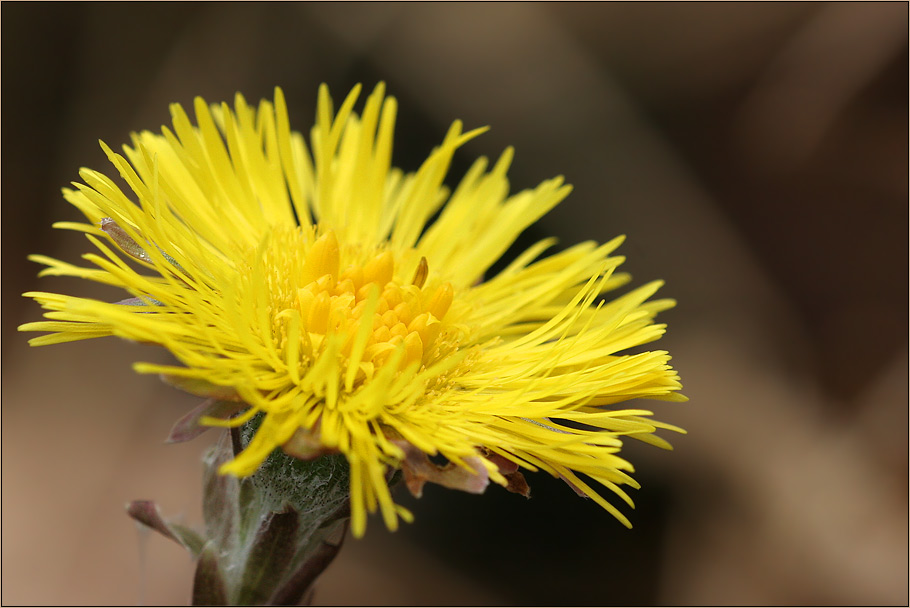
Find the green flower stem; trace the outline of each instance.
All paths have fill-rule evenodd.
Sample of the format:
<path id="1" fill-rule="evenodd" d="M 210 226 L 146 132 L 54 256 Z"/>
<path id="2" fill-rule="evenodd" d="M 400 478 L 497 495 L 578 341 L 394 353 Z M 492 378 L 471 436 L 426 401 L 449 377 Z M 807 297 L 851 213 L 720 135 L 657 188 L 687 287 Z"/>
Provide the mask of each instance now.
<path id="1" fill-rule="evenodd" d="M 156 505 L 149 501 L 136 501 L 128 506 L 129 515 L 186 547 L 197 559 L 192 598 L 192 605 L 295 605 L 312 596 L 312 584 L 338 554 L 347 533 L 350 514 L 349 475 L 346 460 L 341 455 L 323 456 L 310 461 L 298 460 L 276 450 L 253 476 L 241 479 L 217 473 L 220 466 L 246 447 L 259 423 L 256 419 L 242 427 L 223 434 L 219 441 L 205 456 L 203 503 L 205 534 L 200 534 L 162 518 Z"/>

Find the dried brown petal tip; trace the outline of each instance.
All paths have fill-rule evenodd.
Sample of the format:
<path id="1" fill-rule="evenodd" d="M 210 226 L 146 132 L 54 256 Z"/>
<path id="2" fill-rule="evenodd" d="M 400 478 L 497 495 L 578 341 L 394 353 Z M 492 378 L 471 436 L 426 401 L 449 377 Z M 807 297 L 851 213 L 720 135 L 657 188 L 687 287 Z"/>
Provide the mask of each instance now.
<path id="1" fill-rule="evenodd" d="M 161 302 L 152 298 L 146 297 L 141 298 L 137 297 L 132 297 L 115 302 L 119 305 L 132 306 L 164 306 Z"/>
<path id="2" fill-rule="evenodd" d="M 486 459 L 497 466 L 499 473 L 503 475 L 508 481 L 504 488 L 510 492 L 520 494 L 527 498 L 530 498 L 530 489 L 522 473 L 518 471 L 519 467 L 518 464 L 498 454 L 486 450 L 484 453 Z"/>
<path id="3" fill-rule="evenodd" d="M 506 490 L 510 492 L 520 494 L 526 498 L 530 498 L 530 488 L 521 472 L 516 472 L 503 475 L 507 478 Z"/>
<path id="4" fill-rule="evenodd" d="M 151 263 L 151 259 L 147 252 L 134 240 L 112 218 L 102 218 L 100 225 L 101 229 L 119 246 L 121 250 L 136 259 L 144 262 Z"/>
<path id="5" fill-rule="evenodd" d="M 242 402 L 208 399 L 179 419 L 174 425 L 166 439 L 166 443 L 178 443 L 191 440 L 213 427 L 200 424 L 200 420 L 203 416 L 226 419 L 248 406 Z"/>
<path id="6" fill-rule="evenodd" d="M 479 457 L 467 457 L 463 461 L 475 470 L 472 471 L 451 463 L 441 466 L 431 462 L 426 454 L 406 441 L 397 440 L 392 442 L 400 447 L 406 453 L 401 465 L 405 482 L 412 495 L 419 498 L 422 494 L 423 485 L 428 481 L 452 489 L 456 489 L 476 494 L 482 494 L 485 490 L 489 483 L 488 471 Z"/>
<path id="7" fill-rule="evenodd" d="M 486 459 L 497 466 L 500 473 L 507 476 L 518 471 L 518 464 L 498 454 L 490 452 L 487 450 L 483 453 Z"/>
<path id="8" fill-rule="evenodd" d="M 588 496 L 585 492 L 572 482 L 568 479 L 562 475 L 558 476 L 579 496 L 586 498 L 588 498 Z"/>

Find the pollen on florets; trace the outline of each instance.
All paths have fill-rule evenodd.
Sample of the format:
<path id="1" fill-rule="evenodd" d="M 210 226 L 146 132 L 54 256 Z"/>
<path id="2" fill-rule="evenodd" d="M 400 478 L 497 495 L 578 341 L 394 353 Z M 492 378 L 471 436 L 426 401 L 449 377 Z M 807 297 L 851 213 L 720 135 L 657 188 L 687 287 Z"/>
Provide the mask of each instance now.
<path id="1" fill-rule="evenodd" d="M 403 369 L 416 362 L 420 367 L 430 364 L 454 349 L 453 336 L 458 330 L 446 320 L 455 293 L 451 283 L 432 278 L 425 258 L 421 257 L 409 279 L 404 279 L 400 263 L 390 250 L 363 252 L 342 247 L 334 231 L 326 230 L 317 238 L 300 228 L 273 234 L 269 245 L 251 264 L 251 282 L 260 271 L 268 276 L 272 324 L 292 380 L 299 381 L 309 364 L 317 358 L 329 336 L 340 340 L 339 354 L 345 373 L 345 390 L 351 391 L 372 378 L 379 369 L 390 362 L 397 349 L 403 349 L 403 355 L 395 360 L 396 367 Z"/>

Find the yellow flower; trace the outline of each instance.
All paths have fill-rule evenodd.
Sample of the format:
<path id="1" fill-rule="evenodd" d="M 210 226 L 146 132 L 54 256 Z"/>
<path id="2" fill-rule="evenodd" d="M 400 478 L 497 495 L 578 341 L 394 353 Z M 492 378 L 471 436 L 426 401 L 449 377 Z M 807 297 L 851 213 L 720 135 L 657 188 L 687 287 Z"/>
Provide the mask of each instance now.
<path id="1" fill-rule="evenodd" d="M 494 277 L 484 275 L 523 230 L 560 202 L 571 190 L 560 177 L 510 196 L 506 174 L 513 152 L 508 148 L 491 169 L 484 157 L 476 161 L 452 193 L 442 184 L 456 149 L 486 129 L 464 132 L 457 121 L 418 170 L 407 174 L 390 165 L 396 102 L 379 84 L 358 115 L 352 111 L 360 89 L 355 87 L 334 115 L 327 88 L 321 87 L 310 149 L 291 128 L 282 91 L 253 109 L 238 95 L 233 109 L 195 99 L 196 126 L 178 104 L 171 107 L 173 129 L 135 134 L 123 157 L 101 144 L 131 192 L 127 194 L 105 175 L 86 168 L 64 197 L 84 214 L 88 223 L 60 222 L 54 226 L 83 232 L 99 252 L 83 256 L 95 267 L 83 268 L 43 256 L 29 258 L 48 266 L 41 274 L 74 276 L 123 288 L 134 297 L 117 303 L 39 292 L 26 293 L 48 310 L 45 321 L 23 325 L 20 330 L 53 332 L 30 340 L 34 346 L 111 335 L 166 347 L 183 365 L 134 364 L 139 373 L 159 373 L 192 392 L 236 400 L 238 417 L 203 419 L 209 425 L 238 426 L 262 413 L 259 429 L 244 451 L 222 467 L 222 473 L 249 476 L 276 447 L 303 458 L 340 451 L 350 464 L 352 532 L 363 535 L 367 513 L 379 510 L 390 530 L 412 515 L 392 500 L 388 484 L 391 470 L 402 468 L 409 488 L 418 496 L 425 480 L 480 493 L 490 481 L 527 494 L 518 466 L 559 476 L 628 525 L 628 520 L 581 477 L 596 481 L 632 505 L 621 485 L 637 487 L 630 464 L 619 456 L 623 435 L 668 448 L 654 429 L 682 430 L 650 419 L 651 411 L 603 407 L 637 397 L 681 401 L 679 380 L 665 351 L 625 352 L 660 337 L 666 328 L 653 318 L 675 302 L 650 299 L 662 283 L 654 281 L 607 302 L 601 295 L 628 282 L 629 276 L 615 271 L 624 259 L 613 254 L 623 237 L 598 245 L 588 241 L 547 257 L 540 257 L 555 241 L 549 238 L 530 247 Z M 432 463 L 426 456 L 442 455 L 448 466 Z"/>

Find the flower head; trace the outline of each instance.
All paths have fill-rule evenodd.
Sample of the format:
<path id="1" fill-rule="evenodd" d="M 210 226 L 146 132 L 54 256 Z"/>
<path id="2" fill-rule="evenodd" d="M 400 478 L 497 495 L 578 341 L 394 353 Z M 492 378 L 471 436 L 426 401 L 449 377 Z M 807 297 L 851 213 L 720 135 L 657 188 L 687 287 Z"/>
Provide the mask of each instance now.
<path id="1" fill-rule="evenodd" d="M 628 520 L 583 478 L 593 480 L 632 504 L 620 485 L 637 486 L 619 453 L 624 435 L 668 448 L 654 430 L 674 427 L 650 420 L 650 411 L 604 407 L 638 397 L 681 401 L 679 380 L 665 351 L 626 352 L 658 338 L 665 330 L 653 317 L 674 304 L 670 299 L 650 300 L 661 282 L 648 283 L 608 302 L 602 295 L 628 282 L 629 276 L 615 271 L 624 259 L 613 254 L 623 238 L 599 245 L 588 241 L 543 258 L 553 239 L 534 244 L 494 277 L 484 275 L 523 230 L 560 202 L 571 190 L 560 177 L 510 196 L 506 175 L 513 153 L 508 148 L 491 168 L 484 157 L 476 161 L 452 193 L 442 184 L 456 149 L 485 129 L 464 132 L 458 121 L 415 173 L 406 173 L 390 165 L 396 102 L 378 85 L 359 115 L 353 112 L 358 86 L 334 113 L 326 87 L 321 87 L 310 147 L 291 129 L 282 91 L 253 109 L 238 94 L 234 108 L 195 101 L 196 125 L 178 104 L 171 107 L 173 129 L 135 134 L 123 157 L 101 144 L 129 189 L 125 191 L 103 174 L 85 168 L 65 198 L 85 215 L 87 223 L 58 222 L 57 227 L 84 232 L 98 252 L 83 256 L 93 267 L 83 268 L 39 255 L 30 258 L 47 266 L 42 275 L 74 276 L 123 288 L 133 297 L 116 303 L 42 292 L 27 293 L 45 308 L 47 321 L 25 324 L 21 330 L 53 332 L 30 340 L 35 345 L 112 335 L 166 347 L 181 365 L 134 364 L 138 372 L 163 374 L 168 381 L 197 394 L 214 396 L 223 416 L 202 416 L 204 424 L 237 427 L 261 413 L 258 429 L 242 453 L 222 466 L 222 473 L 249 476 L 276 447 L 303 458 L 340 451 L 350 464 L 352 531 L 361 536 L 368 512 L 380 511 L 389 529 L 412 516 L 389 494 L 390 471 L 402 468 L 409 488 L 418 496 L 425 481 L 481 493 L 490 480 L 527 495 L 519 467 L 558 475 L 628 525 Z M 448 460 L 445 467 L 428 460 L 437 454 Z"/>

